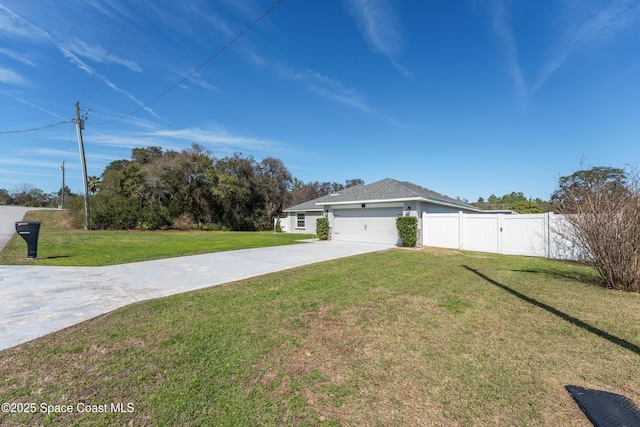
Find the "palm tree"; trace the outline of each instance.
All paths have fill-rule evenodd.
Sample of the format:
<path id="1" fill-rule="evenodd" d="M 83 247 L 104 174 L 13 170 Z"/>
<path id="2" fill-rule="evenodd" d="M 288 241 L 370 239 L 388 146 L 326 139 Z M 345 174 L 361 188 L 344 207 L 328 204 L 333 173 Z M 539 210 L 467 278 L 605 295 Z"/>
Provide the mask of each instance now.
<path id="1" fill-rule="evenodd" d="M 98 191 L 98 187 L 101 182 L 101 181 L 100 177 L 94 176 L 89 176 L 87 179 L 88 188 L 89 192 L 93 195 Z"/>

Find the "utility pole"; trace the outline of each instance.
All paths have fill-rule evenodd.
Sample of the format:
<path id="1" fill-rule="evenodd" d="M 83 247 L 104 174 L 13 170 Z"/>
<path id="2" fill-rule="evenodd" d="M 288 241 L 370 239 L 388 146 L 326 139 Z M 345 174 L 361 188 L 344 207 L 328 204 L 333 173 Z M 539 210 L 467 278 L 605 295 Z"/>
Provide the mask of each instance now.
<path id="1" fill-rule="evenodd" d="M 76 102 L 75 108 L 76 112 L 76 117 L 74 121 L 76 126 L 79 148 L 83 178 L 84 192 L 85 225 L 85 230 L 90 230 L 90 218 L 88 196 L 88 182 L 84 148 L 82 135 L 82 131 L 84 128 L 84 119 L 80 116 L 79 103 L 80 102 Z"/>
<path id="2" fill-rule="evenodd" d="M 64 164 L 65 162 L 64 159 L 60 168 L 62 172 L 62 179 L 61 198 L 61 208 L 64 208 L 65 192 L 65 166 Z"/>

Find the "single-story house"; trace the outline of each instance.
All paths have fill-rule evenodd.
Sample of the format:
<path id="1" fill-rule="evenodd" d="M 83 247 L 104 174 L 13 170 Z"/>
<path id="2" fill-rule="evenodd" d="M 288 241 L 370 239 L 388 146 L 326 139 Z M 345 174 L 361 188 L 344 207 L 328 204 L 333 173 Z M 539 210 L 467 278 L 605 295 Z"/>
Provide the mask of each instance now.
<path id="1" fill-rule="evenodd" d="M 286 223 L 284 229 L 292 233 L 316 234 L 316 220 L 321 217 L 328 217 L 330 227 L 330 239 L 335 240 L 396 244 L 400 243 L 396 226 L 396 218 L 400 216 L 414 216 L 418 217 L 419 241 L 421 241 L 422 221 L 422 213 L 433 213 L 482 212 L 479 208 L 435 192 L 412 183 L 387 178 L 367 185 L 358 185 L 285 209 L 287 217 L 280 220 Z"/>

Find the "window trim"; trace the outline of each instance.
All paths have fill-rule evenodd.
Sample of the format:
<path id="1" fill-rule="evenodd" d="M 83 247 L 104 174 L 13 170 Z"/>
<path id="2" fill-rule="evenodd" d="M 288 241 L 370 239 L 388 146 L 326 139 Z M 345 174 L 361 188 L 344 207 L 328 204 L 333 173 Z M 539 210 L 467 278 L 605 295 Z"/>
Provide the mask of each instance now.
<path id="1" fill-rule="evenodd" d="M 296 229 L 306 229 L 306 212 L 297 212 L 296 215 Z"/>

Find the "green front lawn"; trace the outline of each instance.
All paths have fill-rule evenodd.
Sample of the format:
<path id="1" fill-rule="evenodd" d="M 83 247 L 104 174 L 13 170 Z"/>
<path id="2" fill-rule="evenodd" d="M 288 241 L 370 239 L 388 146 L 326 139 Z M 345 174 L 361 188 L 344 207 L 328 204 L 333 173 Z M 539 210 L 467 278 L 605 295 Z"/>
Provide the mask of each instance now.
<path id="1" fill-rule="evenodd" d="M 593 285 L 595 272 L 576 263 L 445 250 L 393 250 L 307 266 L 217 287 L 137 304 L 20 346 L 0 352 L 0 401 L 38 404 L 37 414 L 0 413 L 0 425 L 274 425 L 298 425 L 571 426 L 591 425 L 563 388 L 569 384 L 621 393 L 640 404 L 640 348 L 639 295 L 604 290 Z M 42 413 L 41 405 L 71 405 L 73 413 Z M 78 413 L 85 405 L 107 406 L 109 413 Z M 111 412 L 111 403 L 133 411 L 121 413 Z"/>
<path id="2" fill-rule="evenodd" d="M 202 232 L 198 231 L 178 232 L 173 231 L 159 232 L 66 230 L 60 224 L 62 211 L 36 211 L 28 213 L 25 219 L 41 221 L 38 250 L 38 260 L 27 260 L 27 244 L 17 233 L 0 254 L 0 265 L 19 264 L 73 266 L 100 266 L 224 251 L 299 243 L 298 240 L 311 238 L 311 235 L 264 232 Z"/>

